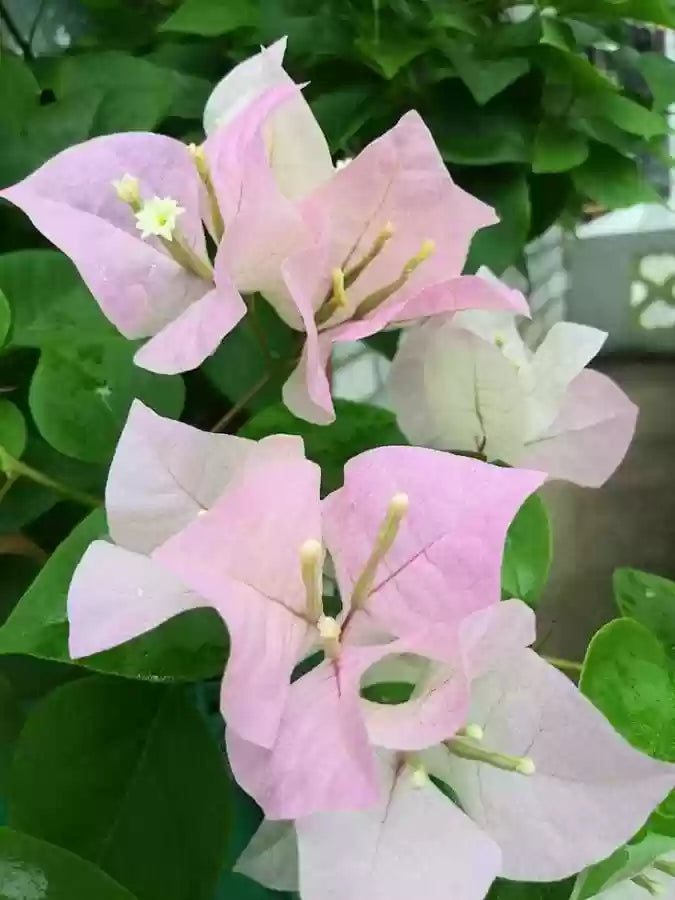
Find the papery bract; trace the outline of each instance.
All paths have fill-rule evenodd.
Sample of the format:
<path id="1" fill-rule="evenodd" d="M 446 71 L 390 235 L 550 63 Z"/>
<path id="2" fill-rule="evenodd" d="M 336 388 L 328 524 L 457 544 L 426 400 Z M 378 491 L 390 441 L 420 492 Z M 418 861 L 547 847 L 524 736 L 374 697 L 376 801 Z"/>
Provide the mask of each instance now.
<path id="1" fill-rule="evenodd" d="M 304 458 L 279 458 L 245 470 L 210 510 L 173 536 L 154 552 L 154 559 L 222 611 L 230 636 L 230 652 L 223 684 L 222 705 L 225 716 L 232 727 L 252 742 L 271 747 L 275 740 L 293 668 L 310 645 L 315 625 L 307 608 L 305 589 L 301 575 L 300 549 L 305 542 L 320 536 L 320 469 Z"/>
<path id="2" fill-rule="evenodd" d="M 140 350 L 139 363 L 146 365 L 159 356 L 164 362 L 155 369 L 174 373 L 198 365 L 245 313 L 245 305 L 231 281 L 222 274 L 215 285 L 210 272 L 200 214 L 203 187 L 186 146 L 177 140 L 155 134 L 131 133 L 96 138 L 61 152 L 20 183 L 3 191 L 0 195 L 24 210 L 41 233 L 71 258 L 106 316 L 128 338 L 152 337 L 150 342 Z M 157 197 L 171 197 L 184 211 L 177 221 L 183 246 L 196 262 L 192 272 L 172 257 L 159 237 L 141 238 L 131 206 L 119 197 L 113 184 L 130 173 L 138 182 L 139 204 Z"/>
<path id="3" fill-rule="evenodd" d="M 260 611 L 253 587 L 237 580 L 236 573 L 224 578 L 216 596 L 206 596 L 182 582 L 160 562 L 164 546 L 222 504 L 235 503 L 242 480 L 250 479 L 255 471 L 298 473 L 293 485 L 299 492 L 303 479 L 316 494 L 316 528 L 319 520 L 317 467 L 304 458 L 301 439 L 282 436 L 268 438 L 258 443 L 233 436 L 209 434 L 161 417 L 137 402 L 133 406 L 112 463 L 106 493 L 107 516 L 113 542 L 95 541 L 86 551 L 75 572 L 68 595 L 69 647 L 74 659 L 104 650 L 144 633 L 184 610 L 206 606 L 214 606 L 231 630 L 232 648 L 223 686 L 224 703 L 231 697 L 232 710 L 226 710 L 234 721 L 246 694 L 232 696 L 229 685 L 237 675 L 237 655 L 250 653 L 252 646 L 243 642 L 250 633 L 258 642 L 254 655 L 260 660 L 248 679 L 260 686 L 261 703 L 269 687 L 271 705 L 275 696 L 283 695 L 290 671 L 301 648 L 306 627 L 285 634 L 286 644 L 280 634 L 283 610 L 279 608 L 276 620 Z M 259 646 L 269 637 L 266 653 L 259 653 Z M 227 553 L 227 534 L 222 535 L 223 554 Z M 237 633 L 238 616 L 245 622 Z M 245 630 L 246 622 L 253 624 L 251 632 Z M 295 639 L 298 646 L 288 646 Z"/>
<path id="4" fill-rule="evenodd" d="M 635 430 L 637 408 L 615 384 L 602 374 L 584 368 L 603 345 L 606 335 L 596 329 L 567 322 L 554 325 L 534 353 L 527 348 L 517 331 L 515 317 L 507 313 L 467 311 L 442 320 L 429 321 L 406 336 L 392 366 L 388 389 L 403 432 L 416 443 L 452 450 L 478 452 L 491 459 L 544 470 L 552 477 L 569 480 L 584 486 L 599 486 L 610 477 L 625 455 Z"/>
<path id="5" fill-rule="evenodd" d="M 417 784 L 415 769 L 396 753 L 380 751 L 377 760 L 379 799 L 369 810 L 362 812 L 317 813 L 292 824 L 265 821 L 237 862 L 236 870 L 274 890 L 295 890 L 306 900 L 328 900 L 335 896 L 354 900 L 406 900 L 411 896 L 442 900 L 450 896 L 459 900 L 482 900 L 501 867 L 501 856 L 498 846 L 484 834 L 427 779 Z"/>
<path id="6" fill-rule="evenodd" d="M 568 679 L 525 647 L 534 637 L 532 613 L 518 600 L 494 604 L 469 617 L 459 646 L 464 670 L 473 681 L 465 728 L 458 735 L 436 746 L 414 753 L 379 753 L 380 784 L 379 801 L 363 811 L 323 811 L 296 820 L 296 846 L 286 827 L 274 853 L 275 868 L 260 866 L 261 837 L 244 853 L 238 869 L 277 888 L 279 873 L 297 865 L 299 890 L 309 900 L 343 896 L 359 898 L 409 895 L 410 891 L 434 897 L 453 883 L 458 898 L 481 898 L 495 876 L 522 881 L 554 881 L 604 858 L 636 832 L 652 810 L 675 784 L 675 766 L 653 760 L 631 748 Z M 461 811 L 429 781 L 430 774 L 451 787 L 463 807 Z M 378 717 L 369 703 L 364 708 L 371 741 L 378 743 Z M 423 678 L 418 696 L 434 693 L 435 684 Z M 416 720 L 420 713 L 414 704 L 402 704 L 401 711 Z M 386 715 L 398 708 L 383 708 Z"/>
<path id="7" fill-rule="evenodd" d="M 391 323 L 404 322 L 433 314 L 467 308 L 512 309 L 527 314 L 527 305 L 521 296 L 470 277 L 460 278 L 470 242 L 476 231 L 497 221 L 493 210 L 453 183 L 428 129 L 418 114 L 410 111 L 392 129 L 370 145 L 301 203 L 301 213 L 313 236 L 313 244 L 289 256 L 282 266 L 286 284 L 301 317 L 307 337 L 301 361 L 284 388 L 284 401 L 297 416 L 320 423 L 331 421 L 334 416 L 325 369 L 333 343 L 357 340 L 380 331 Z"/>
<path id="8" fill-rule="evenodd" d="M 635 834 L 651 812 L 675 784 L 675 766 L 652 759 L 631 748 L 567 678 L 529 649 L 509 655 L 508 664 L 499 663 L 480 672 L 472 687 L 469 720 L 482 728 L 481 746 L 515 758 L 526 757 L 532 762 L 532 774 L 525 775 L 454 755 L 442 746 L 420 754 L 429 771 L 453 788 L 465 812 L 499 844 L 503 855 L 502 877 L 525 881 L 551 881 L 564 878 L 605 857 Z"/>
<path id="9" fill-rule="evenodd" d="M 293 200 L 298 199 L 328 179 L 334 171 L 326 139 L 307 102 L 299 91 L 291 100 L 272 115 L 266 124 L 264 132 L 267 153 L 276 182 L 284 195 Z M 204 129 L 208 137 L 233 119 L 242 109 L 271 88 L 294 85 L 282 65 L 288 39 L 284 38 L 234 67 L 216 86 L 208 99 L 204 114 Z"/>
<path id="10" fill-rule="evenodd" d="M 466 900 L 482 900 L 500 868 L 500 852 L 496 843 L 483 833 L 428 780 L 421 785 L 415 783 L 416 772 L 393 753 L 381 753 L 379 757 L 380 800 L 371 810 L 359 813 L 319 813 L 296 822 L 300 895 L 308 900 L 323 900 L 330 897 L 343 897 L 352 900 L 404 900 L 411 897 L 424 897 L 430 900 L 446 900 L 450 897 Z"/>
<path id="11" fill-rule="evenodd" d="M 203 147 L 191 149 L 174 139 L 145 132 L 102 136 L 65 150 L 20 183 L 0 193 L 6 199 L 23 209 L 42 233 L 72 259 L 105 315 L 127 338 L 151 338 L 135 355 L 138 365 L 158 373 L 177 373 L 197 367 L 216 347 L 247 311 L 239 291 L 263 290 L 269 281 L 270 251 L 279 252 L 279 241 L 290 240 L 288 217 L 302 224 L 290 206 L 285 218 L 268 220 L 266 228 L 255 233 L 246 217 L 228 234 L 239 214 L 244 180 L 263 192 L 269 168 L 262 134 L 267 118 L 286 105 L 301 101 L 300 88 L 289 82 L 263 91 L 212 135 Z M 236 253 L 222 256 L 213 271 L 207 253 L 202 220 L 218 245 L 225 232 Z M 305 233 L 300 229 L 291 243 L 294 248 Z M 222 260 L 234 257 L 238 264 L 229 267 Z"/>
<path id="12" fill-rule="evenodd" d="M 272 818 L 295 818 L 321 809 L 362 809 L 374 802 L 373 756 L 366 737 L 359 691 L 361 676 L 381 658 L 398 653 L 422 654 L 440 664 L 432 699 L 411 700 L 415 725 L 401 707 L 379 716 L 380 738 L 386 734 L 396 749 L 419 749 L 454 733 L 465 717 L 467 696 L 460 642 L 471 638 L 460 633 L 467 615 L 499 601 L 502 552 L 507 528 L 522 502 L 544 479 L 540 473 L 505 469 L 435 451 L 406 447 L 389 447 L 370 451 L 349 462 L 345 474 L 345 486 L 324 500 L 322 514 L 324 539 L 335 565 L 342 604 L 340 652 L 292 684 L 273 747 L 254 747 L 235 725 L 228 729 L 228 750 L 235 777 Z M 378 538 L 389 500 L 405 491 L 409 508 L 394 541 L 378 564 L 366 597 L 354 603 L 362 576 Z M 196 585 L 186 574 L 188 565 L 201 565 L 196 541 L 180 573 L 186 583 Z M 478 622 L 472 642 L 482 645 L 482 625 Z M 387 640 L 387 634 L 402 635 L 398 641 Z M 176 566 L 175 552 L 166 565 Z"/>
<path id="13" fill-rule="evenodd" d="M 467 458 L 415 447 L 389 447 L 376 449 L 347 462 L 343 487 L 325 499 L 323 520 L 326 537 L 341 585 L 352 586 L 377 535 L 380 511 L 395 492 L 403 489 L 409 497 L 409 510 L 399 538 L 384 559 L 369 600 L 369 609 L 396 634 L 408 633 L 432 623 L 454 624 L 468 614 L 496 602 L 500 595 L 502 553 L 508 527 L 525 499 L 543 483 L 545 476 L 537 471 L 511 470 Z"/>

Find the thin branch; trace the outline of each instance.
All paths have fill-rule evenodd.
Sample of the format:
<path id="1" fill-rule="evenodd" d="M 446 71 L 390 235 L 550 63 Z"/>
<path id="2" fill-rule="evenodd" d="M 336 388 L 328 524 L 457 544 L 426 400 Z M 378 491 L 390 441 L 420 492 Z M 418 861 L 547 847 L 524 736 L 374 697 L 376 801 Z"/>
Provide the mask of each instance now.
<path id="1" fill-rule="evenodd" d="M 560 658 L 542 655 L 542 658 L 550 664 L 563 671 L 567 671 L 579 673 L 583 670 L 583 663 Z"/>
<path id="2" fill-rule="evenodd" d="M 27 59 L 32 59 L 33 55 L 30 45 L 26 40 L 10 14 L 3 3 L 0 3 L 0 22 L 4 23 L 8 31 L 13 39 L 19 47 L 23 55 Z"/>
<path id="3" fill-rule="evenodd" d="M 211 432 L 217 432 L 224 431 L 230 423 L 245 407 L 269 382 L 275 373 L 271 371 L 268 372 L 245 393 L 223 417 L 212 427 Z"/>
<path id="4" fill-rule="evenodd" d="M 249 316 L 251 321 L 253 330 L 268 363 L 272 362 L 273 358 L 268 344 L 267 339 L 257 314 L 256 305 L 256 296 L 254 293 L 248 301 Z"/>
<path id="5" fill-rule="evenodd" d="M 91 508 L 98 508 L 103 503 L 98 497 L 79 490 L 53 478 L 13 457 L 0 444 L 0 467 L 7 477 L 2 493 L 3 497 L 18 477 L 24 477 L 34 482 L 57 492 L 64 497 Z"/>
<path id="6" fill-rule="evenodd" d="M 40 0 L 40 3 L 32 24 L 28 37 L 28 43 L 31 53 L 33 52 L 33 44 L 37 29 L 45 9 L 47 0 Z"/>

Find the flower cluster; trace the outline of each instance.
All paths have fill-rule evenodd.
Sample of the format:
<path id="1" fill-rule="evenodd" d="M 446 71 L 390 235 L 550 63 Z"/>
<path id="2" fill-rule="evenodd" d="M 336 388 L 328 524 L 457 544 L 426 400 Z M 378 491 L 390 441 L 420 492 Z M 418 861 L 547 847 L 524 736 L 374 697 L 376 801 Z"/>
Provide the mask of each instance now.
<path id="1" fill-rule="evenodd" d="M 500 574 L 506 531 L 524 500 L 550 475 L 597 486 L 619 464 L 634 431 L 636 410 L 604 376 L 582 371 L 603 342 L 600 333 L 568 324 L 555 327 L 534 354 L 525 347 L 512 323 L 529 312 L 523 296 L 485 274 L 461 275 L 474 232 L 497 221 L 492 210 L 454 184 L 423 121 L 412 112 L 345 166 L 334 167 L 323 135 L 298 87 L 282 69 L 283 41 L 241 64 L 217 87 L 205 111 L 206 142 L 199 147 L 154 134 L 132 133 L 101 137 L 65 151 L 2 195 L 25 210 L 37 227 L 73 260 L 104 313 L 129 338 L 149 338 L 136 355 L 138 365 L 159 373 L 178 373 L 199 366 L 247 312 L 247 296 L 259 292 L 287 324 L 305 337 L 282 394 L 290 410 L 314 423 L 328 423 L 334 415 L 327 366 L 333 343 L 363 338 L 393 324 L 415 322 L 394 363 L 390 389 L 404 430 L 423 447 L 379 447 L 348 462 L 342 487 L 321 499 L 319 466 L 306 459 L 301 439 L 279 434 L 259 441 L 202 432 L 134 403 L 112 462 L 105 496 L 110 539 L 91 543 L 75 572 L 68 595 L 71 655 L 78 659 L 121 644 L 186 610 L 211 606 L 226 624 L 230 643 L 221 696 L 229 762 L 237 782 L 260 804 L 266 819 L 239 861 L 239 868 L 269 887 L 299 891 L 304 900 L 405 900 L 417 896 L 482 900 L 495 877 L 534 881 L 561 879 L 603 858 L 631 837 L 675 783 L 675 767 L 643 756 L 626 744 L 569 680 L 533 651 L 535 615 L 520 599 L 501 599 Z M 448 453 L 450 448 L 529 468 L 511 468 Z"/>
<path id="2" fill-rule="evenodd" d="M 507 527 L 525 498 L 542 483 L 545 475 L 415 447 L 382 447 L 358 456 L 346 466 L 344 486 L 320 500 L 318 467 L 305 458 L 301 439 L 278 435 L 256 442 L 233 436 L 208 434 L 160 416 L 136 402 L 123 433 L 110 472 L 106 501 L 111 538 L 90 545 L 73 577 L 68 602 L 71 654 L 77 658 L 117 645 L 188 609 L 210 605 L 223 617 L 231 639 L 221 696 L 229 760 L 236 779 L 264 810 L 267 819 L 240 861 L 240 869 L 271 887 L 299 889 L 303 898 L 454 897 L 481 900 L 496 875 L 519 880 L 560 879 L 602 858 L 628 839 L 675 783 L 675 767 L 645 757 L 625 743 L 568 679 L 528 648 L 535 638 L 533 612 L 519 600 L 500 601 L 500 567 Z"/>
<path id="3" fill-rule="evenodd" d="M 62 152 L 22 182 L 0 194 L 25 211 L 39 230 L 72 259 L 105 314 L 127 338 L 151 338 L 136 355 L 138 365 L 159 373 L 176 373 L 198 367 L 247 312 L 242 294 L 261 293 L 288 325 L 305 335 L 304 347 L 284 388 L 284 401 L 298 416 L 324 424 L 334 416 L 326 367 L 333 343 L 364 338 L 389 325 L 465 308 L 507 309 L 528 314 L 523 296 L 461 273 L 471 239 L 477 230 L 497 221 L 493 210 L 454 184 L 422 118 L 412 112 L 344 167 L 334 169 L 326 141 L 302 94 L 282 68 L 283 40 L 240 65 L 216 89 L 205 111 L 206 142 L 199 147 L 156 134 L 130 133 L 96 138 Z M 216 249 L 213 261 L 208 256 L 205 230 Z"/>

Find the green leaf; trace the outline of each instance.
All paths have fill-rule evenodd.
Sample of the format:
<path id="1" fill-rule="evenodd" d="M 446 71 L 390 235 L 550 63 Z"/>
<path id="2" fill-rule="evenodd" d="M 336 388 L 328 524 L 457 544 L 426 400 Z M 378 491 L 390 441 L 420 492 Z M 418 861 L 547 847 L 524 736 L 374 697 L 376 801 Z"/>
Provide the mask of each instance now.
<path id="1" fill-rule="evenodd" d="M 397 352 L 401 331 L 398 329 L 392 329 L 379 332 L 364 339 L 366 344 L 387 359 L 392 360 Z"/>
<path id="2" fill-rule="evenodd" d="M 675 841 L 671 838 L 656 834 L 646 834 L 641 840 L 620 848 L 608 858 L 580 873 L 570 900 L 584 900 L 629 880 L 649 869 L 655 861 L 675 850 Z"/>
<path id="3" fill-rule="evenodd" d="M 168 115 L 186 118 L 200 118 L 212 86 L 207 80 L 157 65 L 146 59 L 115 51 L 66 57 L 61 61 L 53 89 L 59 97 L 65 97 L 84 89 L 100 92 L 101 99 L 91 129 L 92 135 L 127 130 L 152 130 Z"/>
<path id="4" fill-rule="evenodd" d="M 529 71 L 530 65 L 525 57 L 508 57 L 501 59 L 490 59 L 482 58 L 472 52 L 465 43 L 449 43 L 443 49 L 451 60 L 462 80 L 467 86 L 478 104 L 483 105 L 506 89 L 510 85 Z"/>
<path id="5" fill-rule="evenodd" d="M 296 418 L 281 404 L 263 410 L 252 418 L 238 433 L 242 436 L 258 440 L 268 435 L 279 433 L 300 435 L 304 439 L 306 456 L 320 465 L 322 470 L 322 485 L 324 493 L 334 490 L 342 484 L 344 465 L 354 456 L 378 446 L 407 444 L 397 425 L 395 417 L 390 411 L 366 404 L 337 399 L 335 403 L 336 420 L 328 426 L 315 425 Z"/>
<path id="6" fill-rule="evenodd" d="M 588 140 L 582 135 L 568 128 L 564 122 L 560 121 L 543 120 L 538 128 L 535 137 L 533 152 L 532 168 L 535 173 L 554 173 L 567 171 L 580 165 L 588 158 L 589 152 Z"/>
<path id="7" fill-rule="evenodd" d="M 25 451 L 27 440 L 27 431 L 25 419 L 19 408 L 9 400 L 0 397 L 0 444 L 14 459 L 19 459 Z"/>
<path id="8" fill-rule="evenodd" d="M 9 828 L 0 828 L 0 900 L 94 900 L 136 900 L 132 894 L 91 863 L 61 848 Z"/>
<path id="9" fill-rule="evenodd" d="M 0 287 L 11 307 L 12 320 L 10 338 L 11 346 L 42 347 L 54 341 L 81 342 L 116 335 L 115 331 L 102 314 L 96 302 L 80 278 L 74 266 L 66 256 L 51 250 L 22 250 L 0 256 Z"/>
<path id="10" fill-rule="evenodd" d="M 466 271 L 475 271 L 484 264 L 499 274 L 518 260 L 527 242 L 530 227 L 531 209 L 528 184 L 524 172 L 516 169 L 493 169 L 483 178 L 480 172 L 476 172 L 462 185 L 496 209 L 501 221 L 497 224 L 480 230 L 473 239 L 466 267 Z"/>
<path id="11" fill-rule="evenodd" d="M 553 551 L 551 526 L 547 509 L 541 497 L 535 494 L 527 499 L 512 522 L 507 535 L 502 566 L 502 592 L 507 597 L 516 597 L 535 607 L 549 575 Z"/>
<path id="12" fill-rule="evenodd" d="M 529 48 L 538 43 L 542 36 L 543 19 L 538 10 L 533 8 L 531 14 L 520 21 L 508 21 L 492 25 L 489 29 L 483 29 L 481 46 L 487 54 L 498 55 L 506 55 L 515 49 Z"/>
<path id="13" fill-rule="evenodd" d="M 297 895 L 273 891 L 232 870 L 238 858 L 246 847 L 257 830 L 262 820 L 261 811 L 251 798 L 237 785 L 233 778 L 231 784 L 232 832 L 226 860 L 225 871 L 220 881 L 215 900 L 296 900 Z"/>
<path id="14" fill-rule="evenodd" d="M 543 16 L 541 21 L 542 29 L 541 44 L 548 45 L 557 48 L 563 51 L 574 51 L 576 48 L 576 42 L 574 33 L 572 29 L 567 23 L 555 18 L 547 16 Z"/>
<path id="15" fill-rule="evenodd" d="M 521 116 L 518 110 L 498 97 L 484 109 L 479 108 L 467 89 L 457 80 L 443 81 L 438 87 L 438 91 L 429 97 L 423 116 L 430 126 L 442 156 L 445 162 L 473 167 L 494 165 L 500 163 L 529 162 L 533 130 L 529 122 Z"/>
<path id="16" fill-rule="evenodd" d="M 587 161 L 572 173 L 573 180 L 578 191 L 603 206 L 610 209 L 625 207 L 644 202 L 662 202 L 657 191 L 650 185 L 634 160 L 628 158 L 606 146 L 594 144 Z"/>
<path id="17" fill-rule="evenodd" d="M 661 640 L 671 655 L 675 660 L 675 582 L 644 572 L 627 568 L 616 569 L 613 578 L 614 595 L 622 615 L 634 619 L 642 624 Z"/>
<path id="18" fill-rule="evenodd" d="M 220 617 L 212 610 L 203 609 L 187 612 L 170 620 L 154 630 L 119 647 L 77 662 L 95 671 L 118 674 L 130 678 L 153 679 L 200 680 L 218 675 L 223 671 L 227 642 L 226 634 Z M 70 661 L 68 646 L 67 594 L 74 569 L 92 540 L 108 536 L 103 510 L 96 510 L 83 520 L 56 550 L 0 630 L 0 654 L 25 654 L 48 660 Z"/>
<path id="19" fill-rule="evenodd" d="M 179 417 L 184 401 L 184 385 L 180 376 L 159 376 L 134 365 L 133 358 L 136 347 L 121 336 L 101 342 L 74 346 L 62 344 L 44 349 L 31 382 L 29 399 L 32 415 L 42 436 L 59 452 L 85 461 L 105 463 L 111 458 L 133 399 L 138 398 L 161 414 L 170 417 Z"/>
<path id="20" fill-rule="evenodd" d="M 638 66 L 651 92 L 655 108 L 664 111 L 675 101 L 675 61 L 658 53 L 639 53 Z"/>
<path id="21" fill-rule="evenodd" d="M 549 883 L 531 882 L 519 882 L 497 879 L 493 884 L 487 896 L 487 900 L 568 900 L 574 883 L 573 879 Z"/>
<path id="22" fill-rule="evenodd" d="M 540 45 L 536 52 L 532 54 L 534 60 L 540 67 L 546 76 L 548 82 L 572 87 L 577 95 L 616 93 L 618 89 L 614 81 L 600 69 L 591 63 L 587 57 L 575 51 L 571 52 L 562 48 L 559 42 L 554 45 L 550 43 Z"/>
<path id="23" fill-rule="evenodd" d="M 102 97 L 100 92 L 86 88 L 77 93 L 38 108 L 27 122 L 24 131 L 30 162 L 29 169 L 33 169 L 43 161 L 74 144 L 85 140 L 91 135 L 95 119 Z"/>
<path id="24" fill-rule="evenodd" d="M 5 821 L 5 806 L 6 790 L 15 743 L 20 733 L 24 720 L 24 714 L 12 685 L 4 675 L 0 675 L 0 814 Z M 0 873 L 0 899 L 2 896 L 2 877 Z"/>
<path id="25" fill-rule="evenodd" d="M 229 826 L 228 782 L 221 752 L 183 688 L 94 676 L 58 688 L 32 711 L 16 745 L 10 785 L 10 825 L 89 858 L 142 900 L 211 900 L 227 846 Z"/>
<path id="26" fill-rule="evenodd" d="M 361 37 L 355 41 L 355 46 L 361 53 L 367 63 L 388 80 L 394 79 L 398 72 L 423 53 L 429 48 L 428 41 L 413 37 L 408 38 L 401 36 L 385 40 L 381 38 L 376 41 L 369 38 Z"/>
<path id="27" fill-rule="evenodd" d="M 650 110 L 626 97 L 609 92 L 603 92 L 587 96 L 576 104 L 575 111 L 584 116 L 601 117 L 611 122 L 622 130 L 646 139 L 667 134 L 667 122 L 665 116 Z"/>
<path id="28" fill-rule="evenodd" d="M 247 409 L 255 411 L 278 401 L 283 384 L 290 374 L 293 362 L 298 357 L 300 349 L 298 333 L 291 330 L 276 314 L 272 307 L 257 296 L 249 305 L 249 313 L 225 338 L 216 352 L 206 360 L 202 368 L 209 379 L 233 404 L 248 395 L 257 384 L 263 384 L 245 405 Z M 263 338 L 266 346 L 265 351 L 260 344 Z"/>
<path id="29" fill-rule="evenodd" d="M 4 347 L 11 325 L 11 309 L 8 301 L 2 290 L 0 290 L 0 347 Z"/>
<path id="30" fill-rule="evenodd" d="M 643 626 L 631 619 L 619 619 L 606 624 L 592 639 L 585 659 L 580 682 L 581 690 L 632 745 L 653 757 L 675 762 L 675 669 L 660 641 Z"/>
<path id="31" fill-rule="evenodd" d="M 229 0 L 223 3 L 210 0 L 185 0 L 182 4 L 159 28 L 163 31 L 172 31 L 212 37 L 227 34 L 245 28 L 257 27 L 260 16 L 258 3 L 253 0 Z"/>
<path id="32" fill-rule="evenodd" d="M 375 103 L 380 104 L 379 93 L 370 86 L 359 85 L 340 89 L 322 94 L 311 103 L 312 109 L 331 147 L 344 150 L 347 144 L 364 125 L 372 113 L 372 108 Z"/>
<path id="33" fill-rule="evenodd" d="M 19 132 L 29 114 L 33 112 L 38 105 L 40 93 L 40 88 L 29 67 L 23 59 L 4 50 L 0 56 L 0 107 L 4 121 L 12 130 Z"/>
<path id="34" fill-rule="evenodd" d="M 675 11 L 670 0 L 558 0 L 556 5 L 560 11 L 572 13 L 577 12 L 586 16 L 596 16 L 600 18 L 615 19 L 632 19 L 675 28 Z"/>

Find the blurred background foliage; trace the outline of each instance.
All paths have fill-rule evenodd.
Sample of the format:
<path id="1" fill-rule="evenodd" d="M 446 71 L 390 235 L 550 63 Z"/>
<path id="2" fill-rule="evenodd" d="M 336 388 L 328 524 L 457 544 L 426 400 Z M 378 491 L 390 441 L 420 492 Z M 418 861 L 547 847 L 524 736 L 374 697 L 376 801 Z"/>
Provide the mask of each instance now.
<path id="1" fill-rule="evenodd" d="M 431 128 L 455 179 L 497 207 L 505 222 L 477 238 L 469 265 L 486 262 L 498 271 L 519 260 L 525 243 L 562 218 L 578 218 L 589 202 L 606 209 L 654 198 L 655 189 L 644 179 L 640 161 L 650 154 L 665 155 L 665 107 L 675 99 L 675 64 L 655 53 L 641 54 L 626 42 L 626 17 L 664 26 L 675 25 L 675 6 L 667 0 L 558 0 L 557 5 L 511 4 L 498 0 L 108 0 L 1 0 L 4 55 L 0 67 L 0 185 L 13 182 L 68 145 L 99 134 L 123 130 L 154 129 L 185 139 L 199 139 L 201 111 L 212 85 L 235 63 L 283 35 L 289 35 L 287 68 L 298 81 L 309 82 L 307 94 L 337 156 L 351 156 L 411 107 L 419 110 Z M 3 250 L 35 243 L 35 236 L 16 215 L 2 210 Z M 610 48 L 612 74 L 592 62 Z"/>

